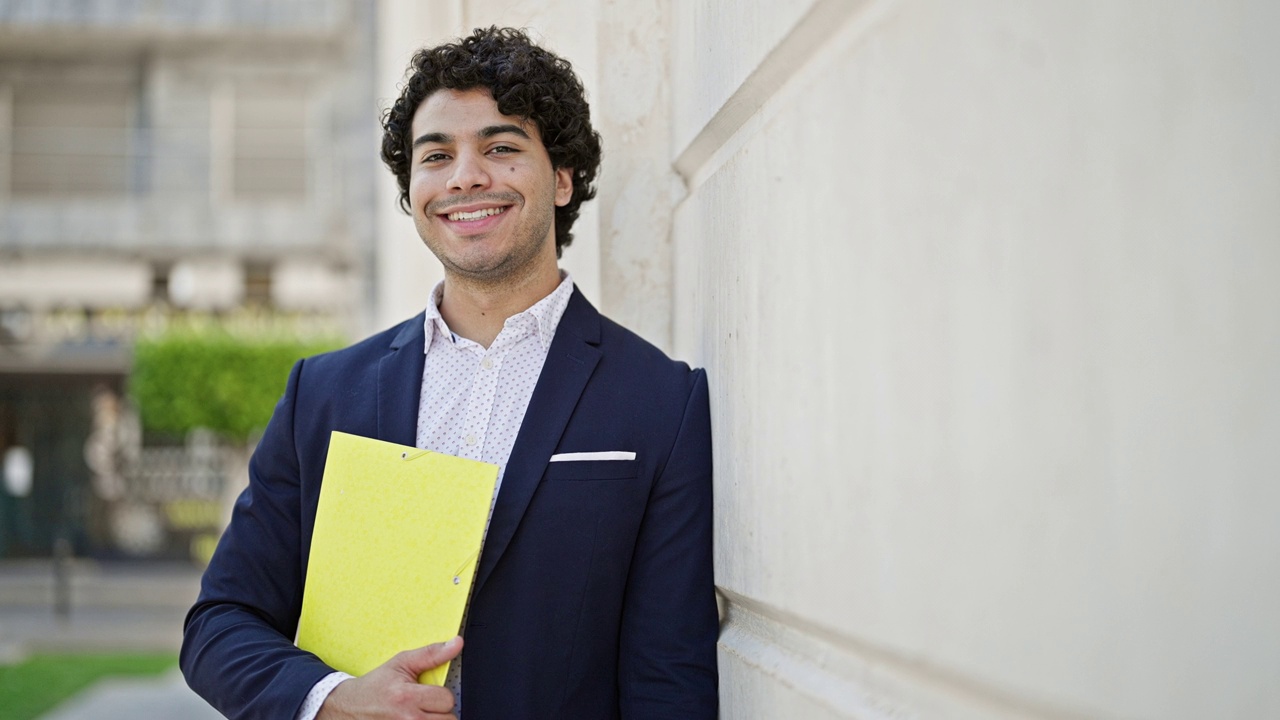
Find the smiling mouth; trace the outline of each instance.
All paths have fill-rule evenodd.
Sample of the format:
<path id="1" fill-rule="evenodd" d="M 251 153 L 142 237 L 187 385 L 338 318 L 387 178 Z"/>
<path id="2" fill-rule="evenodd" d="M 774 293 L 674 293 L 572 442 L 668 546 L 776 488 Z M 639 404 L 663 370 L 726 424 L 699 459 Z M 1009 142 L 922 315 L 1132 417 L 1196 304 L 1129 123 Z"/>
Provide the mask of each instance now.
<path id="1" fill-rule="evenodd" d="M 474 211 L 466 212 L 452 212 L 445 215 L 446 218 L 451 221 L 473 221 L 500 214 L 506 211 L 507 207 L 502 207 L 486 208 Z"/>

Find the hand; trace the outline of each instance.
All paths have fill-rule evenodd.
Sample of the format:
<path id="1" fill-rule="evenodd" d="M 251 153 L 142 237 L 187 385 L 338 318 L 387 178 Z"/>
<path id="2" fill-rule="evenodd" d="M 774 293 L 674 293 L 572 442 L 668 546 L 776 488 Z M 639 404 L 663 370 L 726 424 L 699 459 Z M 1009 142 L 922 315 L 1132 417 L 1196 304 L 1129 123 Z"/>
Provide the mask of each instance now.
<path id="1" fill-rule="evenodd" d="M 460 636 L 447 641 L 399 653 L 383 664 L 363 676 L 346 680 L 337 685 L 325 700 L 316 716 L 316 720 L 425 718 L 435 720 L 457 720 L 451 712 L 454 706 L 454 697 L 447 688 L 419 684 L 418 678 L 421 673 L 444 664 L 458 655 L 464 642 Z"/>

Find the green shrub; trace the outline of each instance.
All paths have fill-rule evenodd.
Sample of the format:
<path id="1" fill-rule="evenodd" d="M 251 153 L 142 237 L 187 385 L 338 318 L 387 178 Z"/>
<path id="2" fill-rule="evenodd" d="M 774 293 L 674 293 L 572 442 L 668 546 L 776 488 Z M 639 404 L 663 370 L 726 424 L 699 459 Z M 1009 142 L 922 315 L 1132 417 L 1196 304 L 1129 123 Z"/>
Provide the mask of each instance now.
<path id="1" fill-rule="evenodd" d="M 339 342 L 305 342 L 293 340 L 267 340 L 238 337 L 224 331 L 174 331 L 160 337 L 139 339 L 135 347 L 134 364 L 129 383 L 130 393 L 146 431 L 180 437 L 197 427 L 209 428 L 236 442 L 244 442 L 254 433 L 264 428 L 283 390 L 289 370 L 297 359 L 339 347 Z"/>

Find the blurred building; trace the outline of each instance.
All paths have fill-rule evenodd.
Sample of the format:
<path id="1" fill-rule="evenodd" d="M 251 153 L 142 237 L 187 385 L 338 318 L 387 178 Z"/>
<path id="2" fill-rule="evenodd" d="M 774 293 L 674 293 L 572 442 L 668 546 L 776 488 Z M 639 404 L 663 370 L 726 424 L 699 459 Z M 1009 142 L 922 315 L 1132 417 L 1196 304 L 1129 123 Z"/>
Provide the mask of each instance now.
<path id="1" fill-rule="evenodd" d="M 57 533 L 66 534 L 79 550 L 108 547 L 114 542 L 94 509 L 99 502 L 83 447 L 88 436 L 105 437 L 102 423 L 123 393 L 133 336 L 184 314 L 273 316 L 348 329 L 362 322 L 371 260 L 378 107 L 374 97 L 374 5 L 352 0 L 179 0 L 64 2 L 0 0 L 0 454 L 10 457 L 16 485 L 0 495 L 0 557 L 48 552 Z M 22 468 L 29 469 L 30 481 L 22 488 Z"/>

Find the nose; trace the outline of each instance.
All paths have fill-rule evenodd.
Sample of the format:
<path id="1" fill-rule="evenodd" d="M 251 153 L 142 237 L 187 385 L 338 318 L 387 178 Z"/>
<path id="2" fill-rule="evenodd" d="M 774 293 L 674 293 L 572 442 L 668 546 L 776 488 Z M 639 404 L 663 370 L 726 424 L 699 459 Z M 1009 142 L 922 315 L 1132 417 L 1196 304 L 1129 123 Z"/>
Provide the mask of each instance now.
<path id="1" fill-rule="evenodd" d="M 463 151 L 458 153 L 453 164 L 453 172 L 449 180 L 449 189 L 466 192 L 484 188 L 489 185 L 490 179 L 483 165 L 482 158 L 475 153 Z"/>

